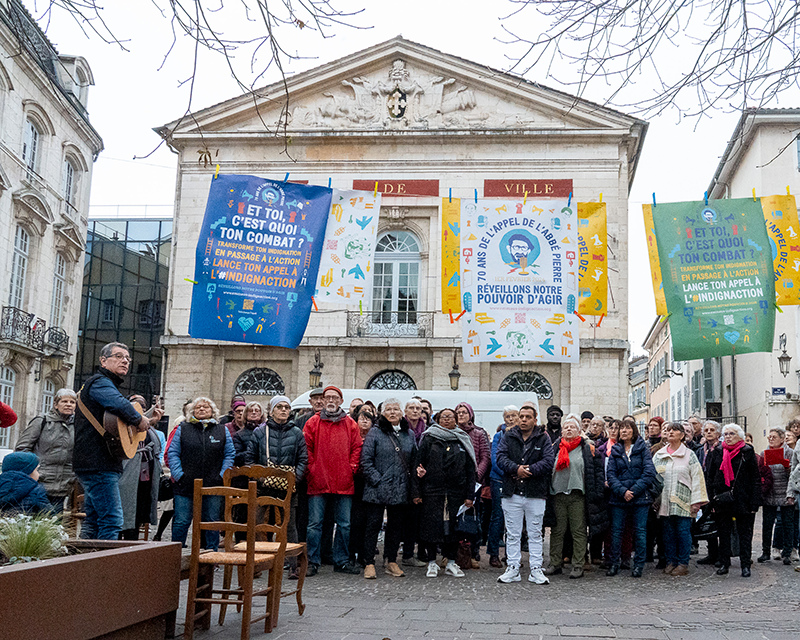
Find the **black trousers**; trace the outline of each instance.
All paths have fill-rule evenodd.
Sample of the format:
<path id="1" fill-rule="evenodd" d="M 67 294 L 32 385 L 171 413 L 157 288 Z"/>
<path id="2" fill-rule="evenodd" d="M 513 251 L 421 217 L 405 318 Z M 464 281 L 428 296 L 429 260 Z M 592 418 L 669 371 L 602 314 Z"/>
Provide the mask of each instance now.
<path id="1" fill-rule="evenodd" d="M 403 558 L 408 559 L 413 558 L 415 544 L 419 543 L 417 556 L 420 560 L 425 561 L 425 554 L 423 545 L 419 538 L 419 526 L 422 508 L 420 504 L 412 504 L 406 505 L 406 512 L 403 523 Z"/>
<path id="2" fill-rule="evenodd" d="M 735 518 L 735 526 L 738 533 L 740 563 L 742 567 L 749 567 L 752 563 L 752 543 L 755 517 L 755 513 L 740 513 L 724 508 L 715 508 L 715 515 L 717 520 L 719 539 L 719 560 L 726 566 L 730 566 L 731 554 L 731 536 L 733 531 Z"/>
<path id="3" fill-rule="evenodd" d="M 363 503 L 363 487 L 359 489 L 358 485 L 351 504 L 350 523 L 349 553 L 351 564 L 358 561 L 365 562 L 369 554 L 365 550 L 365 545 L 367 521 L 367 503 Z"/>
<path id="4" fill-rule="evenodd" d="M 780 511 L 780 518 L 777 526 L 781 529 L 781 534 L 779 538 L 782 543 L 781 553 L 784 558 L 790 557 L 793 546 L 794 530 L 793 522 L 794 510 L 794 506 L 776 506 L 764 505 L 762 513 L 762 550 L 764 555 L 770 556 L 770 548 L 773 537 L 773 528 L 776 522 L 776 517 Z"/>
<path id="5" fill-rule="evenodd" d="M 385 534 L 383 556 L 387 562 L 396 562 L 398 552 L 403 531 L 403 521 L 407 511 L 407 505 L 380 505 L 364 502 L 364 509 L 366 516 L 366 530 L 364 546 L 365 552 L 364 558 L 367 565 L 374 564 L 378 538 L 383 522 L 384 510 L 387 514 L 387 522 Z"/>

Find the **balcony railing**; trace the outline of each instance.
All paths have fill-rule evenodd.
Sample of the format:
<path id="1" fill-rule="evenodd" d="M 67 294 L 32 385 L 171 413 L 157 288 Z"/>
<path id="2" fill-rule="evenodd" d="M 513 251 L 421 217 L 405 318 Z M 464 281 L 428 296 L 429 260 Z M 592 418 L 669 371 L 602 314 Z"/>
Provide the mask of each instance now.
<path id="1" fill-rule="evenodd" d="M 45 320 L 15 307 L 3 307 L 0 319 L 0 340 L 22 346 L 40 352 L 44 351 L 46 328 Z"/>
<path id="2" fill-rule="evenodd" d="M 433 337 L 433 312 L 391 312 L 373 311 L 369 312 L 347 311 L 347 337 L 419 337 L 426 338 Z"/>
<path id="3" fill-rule="evenodd" d="M 48 349 L 53 351 L 53 355 L 66 356 L 69 352 L 69 337 L 65 330 L 59 327 L 50 327 L 46 332 L 44 342 Z"/>

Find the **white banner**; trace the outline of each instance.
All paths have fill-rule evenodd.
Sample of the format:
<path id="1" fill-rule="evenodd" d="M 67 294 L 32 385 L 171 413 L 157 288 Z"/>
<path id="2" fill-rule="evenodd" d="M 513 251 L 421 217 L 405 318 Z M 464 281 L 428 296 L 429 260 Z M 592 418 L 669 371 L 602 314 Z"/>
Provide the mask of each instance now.
<path id="1" fill-rule="evenodd" d="M 332 203 L 324 241 L 315 296 L 317 301 L 345 305 L 362 303 L 363 310 L 371 309 L 372 293 L 372 277 L 371 272 L 374 259 L 381 195 L 365 191 L 341 191 L 333 188 Z"/>
<path id="2" fill-rule="evenodd" d="M 579 355 L 579 320 L 575 314 L 578 276 L 578 245 L 577 216 L 564 200 L 543 200 L 495 200 L 461 200 L 461 286 L 466 313 L 462 321 L 462 348 L 465 361 L 495 361 L 499 359 L 577 363 Z"/>

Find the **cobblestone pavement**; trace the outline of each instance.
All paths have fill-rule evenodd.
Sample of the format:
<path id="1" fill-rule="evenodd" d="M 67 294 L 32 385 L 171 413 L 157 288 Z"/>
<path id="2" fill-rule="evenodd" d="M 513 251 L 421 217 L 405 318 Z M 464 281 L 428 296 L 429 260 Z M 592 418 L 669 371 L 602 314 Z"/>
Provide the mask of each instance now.
<path id="1" fill-rule="evenodd" d="M 800 640 L 800 573 L 778 561 L 753 565 L 753 577 L 742 579 L 736 559 L 728 576 L 716 576 L 713 567 L 696 566 L 697 555 L 692 557 L 689 577 L 668 577 L 648 563 L 642 579 L 632 579 L 628 570 L 611 579 L 601 570 L 587 571 L 583 579 L 571 580 L 565 575 L 552 576 L 550 585 L 538 586 L 524 581 L 507 585 L 495 582 L 502 570 L 489 568 L 485 555 L 480 570 L 467 571 L 464 579 L 446 576 L 430 579 L 425 577 L 425 568 L 405 568 L 405 578 L 392 578 L 378 569 L 378 580 L 367 581 L 360 576 L 334 574 L 329 566 L 322 567 L 318 576 L 307 579 L 304 591 L 306 613 L 299 617 L 293 597 L 283 599 L 278 627 L 268 636 L 273 640 L 373 640 L 419 638 L 438 640 L 473 640 L 526 637 L 544 640 L 559 638 L 620 638 L 650 640 Z M 240 637 L 240 617 L 232 608 L 223 627 L 216 625 L 217 607 L 211 629 L 194 633 L 198 640 L 234 640 Z M 178 631 L 182 629 L 186 585 L 184 581 Z M 258 625 L 252 626 L 253 637 L 266 637 Z"/>

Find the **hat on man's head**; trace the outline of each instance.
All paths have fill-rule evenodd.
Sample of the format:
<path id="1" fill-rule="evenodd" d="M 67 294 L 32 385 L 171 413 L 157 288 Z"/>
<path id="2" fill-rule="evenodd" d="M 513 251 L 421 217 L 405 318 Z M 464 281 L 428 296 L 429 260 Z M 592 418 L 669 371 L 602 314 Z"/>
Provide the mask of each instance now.
<path id="1" fill-rule="evenodd" d="M 594 418 L 594 414 L 590 411 L 586 411 L 582 412 L 581 416 L 581 420 L 587 419 L 591 419 L 590 420 Z"/>
<path id="2" fill-rule="evenodd" d="M 324 392 L 322 387 L 318 387 L 313 389 L 309 392 L 309 397 L 320 396 L 322 396 Z"/>
<path id="3" fill-rule="evenodd" d="M 564 415 L 562 410 L 559 406 L 555 405 L 550 405 L 547 409 L 546 413 L 548 414 L 553 412 L 557 412 L 562 416 Z"/>
<path id="4" fill-rule="evenodd" d="M 340 396 L 338 397 L 343 397 L 343 394 L 341 390 L 337 387 L 333 385 L 328 385 L 330 386 L 325 387 L 323 391 L 323 395 L 329 391 L 334 391 Z"/>
<path id="5" fill-rule="evenodd" d="M 14 452 L 5 456 L 2 463 L 2 472 L 17 471 L 29 475 L 39 466 L 40 462 L 36 454 L 29 452 Z"/>
<path id="6" fill-rule="evenodd" d="M 270 411 L 272 411 L 278 403 L 283 402 L 288 403 L 291 407 L 291 400 L 286 396 L 282 395 L 278 395 L 273 397 L 270 401 Z"/>

